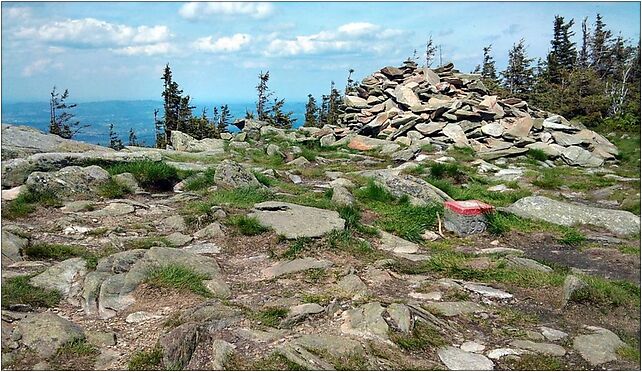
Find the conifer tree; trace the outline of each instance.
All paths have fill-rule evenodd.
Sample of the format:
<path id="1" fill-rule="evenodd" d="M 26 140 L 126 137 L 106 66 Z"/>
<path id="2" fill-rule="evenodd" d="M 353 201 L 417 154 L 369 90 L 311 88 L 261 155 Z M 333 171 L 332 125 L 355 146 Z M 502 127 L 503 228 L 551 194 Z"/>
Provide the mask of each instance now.
<path id="1" fill-rule="evenodd" d="M 224 133 L 228 133 L 229 131 L 228 127 L 231 123 L 231 119 L 232 117 L 231 113 L 227 104 L 221 106 L 220 115 L 216 129 L 218 134 Z"/>
<path id="2" fill-rule="evenodd" d="M 130 128 L 129 132 L 128 141 L 128 146 L 141 146 L 141 143 L 138 142 L 137 136 L 133 128 Z"/>
<path id="3" fill-rule="evenodd" d="M 63 138 L 70 139 L 75 135 L 88 126 L 89 125 L 81 125 L 79 121 L 73 119 L 75 115 L 65 110 L 69 110 L 75 108 L 77 104 L 67 104 L 66 101 L 69 96 L 69 93 L 67 89 L 61 95 L 54 86 L 50 94 L 50 117 L 49 132 Z"/>
<path id="4" fill-rule="evenodd" d="M 328 98 L 328 103 L 327 124 L 332 125 L 337 125 L 340 113 L 340 109 L 342 102 L 341 96 L 338 90 L 336 89 L 334 81 L 331 82 L 330 94 Z"/>
<path id="5" fill-rule="evenodd" d="M 578 66 L 582 68 L 588 67 L 589 61 L 589 54 L 590 34 L 587 23 L 588 21 L 588 17 L 585 17 L 582 22 L 581 28 L 582 30 L 582 41 L 581 48 L 578 54 Z"/>
<path id="6" fill-rule="evenodd" d="M 322 95 L 321 108 L 320 106 L 319 113 L 319 117 L 318 122 L 320 127 L 325 126 L 323 125 L 328 124 L 329 108 L 330 96 L 328 95 Z"/>
<path id="7" fill-rule="evenodd" d="M 270 124 L 278 128 L 287 129 L 292 129 L 293 123 L 297 120 L 292 118 L 294 112 L 284 112 L 283 109 L 285 103 L 284 99 L 275 98 L 269 113 L 267 120 Z"/>
<path id="8" fill-rule="evenodd" d="M 499 86 L 499 79 L 497 73 L 494 59 L 491 54 L 492 48 L 492 44 L 491 44 L 483 48 L 483 63 L 478 73 L 481 73 L 483 82 L 491 91 L 495 91 Z"/>
<path id="9" fill-rule="evenodd" d="M 563 75 L 569 73 L 573 68 L 575 64 L 577 53 L 576 54 L 575 44 L 571 39 L 574 34 L 571 30 L 575 20 L 571 19 L 568 23 L 565 23 L 564 17 L 556 15 L 554 21 L 553 38 L 551 41 L 551 49 L 547 57 L 547 70 L 549 81 L 555 84 L 561 83 L 563 79 Z"/>
<path id="10" fill-rule="evenodd" d="M 155 108 L 154 113 L 155 136 L 155 142 L 156 148 L 164 149 L 167 144 L 167 137 L 164 131 L 164 125 L 163 121 L 159 120 L 158 116 L 159 110 Z"/>
<path id="11" fill-rule="evenodd" d="M 602 17 L 599 13 L 597 14 L 592 37 L 590 41 L 590 65 L 593 67 L 600 77 L 604 77 L 608 71 L 608 57 L 613 34 L 607 29 L 605 24 L 602 19 Z"/>
<path id="12" fill-rule="evenodd" d="M 257 110 L 257 114 L 258 120 L 267 120 L 269 110 L 267 105 L 272 94 L 269 90 L 268 86 L 269 76 L 269 70 L 265 74 L 261 71 L 259 75 L 259 83 L 256 87 L 258 95 L 256 106 Z"/>
<path id="13" fill-rule="evenodd" d="M 109 129 L 109 147 L 113 149 L 118 151 L 123 149 L 124 147 L 121 140 L 118 136 L 116 132 L 114 131 L 114 127 L 113 123 L 111 123 Z"/>
<path id="14" fill-rule="evenodd" d="M 512 48 L 509 52 L 509 56 L 508 65 L 506 69 L 502 74 L 504 78 L 504 83 L 505 87 L 511 94 L 516 95 L 522 98 L 525 98 L 529 92 L 533 81 L 533 69 L 531 66 L 533 59 L 527 56 L 524 43 L 526 42 L 522 38 L 517 44 L 513 44 Z"/>
<path id="15" fill-rule="evenodd" d="M 319 109 L 316 102 L 315 98 L 310 94 L 308 94 L 308 101 L 306 105 L 305 120 L 304 127 L 321 127 L 319 120 Z"/>
<path id="16" fill-rule="evenodd" d="M 437 50 L 437 46 L 433 43 L 432 35 L 430 35 L 428 40 L 426 44 L 425 57 L 425 67 L 429 68 L 432 67 L 432 63 L 434 62 L 435 54 Z"/>

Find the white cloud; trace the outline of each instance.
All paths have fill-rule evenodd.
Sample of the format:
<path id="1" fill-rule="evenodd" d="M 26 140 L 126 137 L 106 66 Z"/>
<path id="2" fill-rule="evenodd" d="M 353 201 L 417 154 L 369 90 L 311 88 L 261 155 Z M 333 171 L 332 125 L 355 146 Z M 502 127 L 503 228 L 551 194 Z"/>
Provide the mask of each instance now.
<path id="1" fill-rule="evenodd" d="M 220 15 L 229 16 L 248 16 L 257 19 L 262 19 L 271 15 L 274 9 L 273 4 L 261 2 L 191 2 L 183 5 L 178 12 L 184 18 L 190 20 L 204 20 L 212 16 Z"/>
<path id="2" fill-rule="evenodd" d="M 83 19 L 73 19 L 45 24 L 38 27 L 24 27 L 16 33 L 17 38 L 32 39 L 60 46 L 80 48 L 122 48 L 152 46 L 166 43 L 170 39 L 171 35 L 168 27 L 163 25 L 134 27 L 120 24 L 111 23 L 93 18 L 85 18 Z"/>
<path id="3" fill-rule="evenodd" d="M 149 55 L 147 56 L 156 55 L 167 54 L 173 50 L 172 44 L 165 42 L 161 43 L 129 46 L 122 48 L 112 49 L 115 53 L 119 54 L 128 55 Z"/>
<path id="4" fill-rule="evenodd" d="M 204 37 L 198 39 L 192 44 L 194 48 L 201 51 L 218 53 L 216 52 L 233 52 L 241 50 L 243 46 L 248 44 L 251 40 L 251 36 L 247 34 L 238 33 L 231 36 L 222 37 L 215 40 L 212 36 Z"/>
<path id="5" fill-rule="evenodd" d="M 42 58 L 44 59 L 39 59 L 28 65 L 24 67 L 22 71 L 22 75 L 28 77 L 45 72 L 51 69 L 58 69 L 62 68 L 62 64 L 58 62 L 54 62 L 52 59 L 46 58 Z"/>
<path id="6" fill-rule="evenodd" d="M 12 8 L 5 9 L 3 12 L 3 16 L 7 17 L 7 19 L 16 20 L 24 20 L 30 18 L 32 14 L 31 8 L 25 7 L 10 7 Z"/>
<path id="7" fill-rule="evenodd" d="M 301 35 L 286 39 L 276 38 L 270 41 L 265 51 L 267 56 L 290 56 L 304 54 L 316 54 L 332 52 L 364 52 L 383 53 L 399 44 L 399 37 L 406 35 L 406 31 L 395 29 L 388 29 L 378 25 L 366 22 L 354 22 L 339 26 L 336 30 L 322 31 L 318 33 L 309 35 Z"/>

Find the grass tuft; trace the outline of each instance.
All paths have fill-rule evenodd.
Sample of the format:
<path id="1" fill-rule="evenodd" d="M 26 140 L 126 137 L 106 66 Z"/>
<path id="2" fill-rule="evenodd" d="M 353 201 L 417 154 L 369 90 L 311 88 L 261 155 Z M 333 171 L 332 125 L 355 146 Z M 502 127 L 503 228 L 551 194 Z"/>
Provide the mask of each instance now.
<path id="1" fill-rule="evenodd" d="M 92 369 L 94 365 L 95 361 L 99 354 L 98 350 L 84 339 L 75 339 L 65 344 L 58 349 L 55 355 L 51 360 L 52 364 L 51 366 L 53 370 L 75 370 Z"/>
<path id="2" fill-rule="evenodd" d="M 180 290 L 188 290 L 204 297 L 211 297 L 212 294 L 201 281 L 209 279 L 208 275 L 200 274 L 185 266 L 174 264 L 169 264 L 163 266 L 155 267 L 149 270 L 147 274 L 147 282 L 154 286 L 159 287 L 172 288 Z"/>
<path id="3" fill-rule="evenodd" d="M 293 259 L 297 257 L 302 251 L 306 250 L 312 241 L 312 239 L 307 237 L 300 237 L 291 242 L 288 248 L 281 256 L 282 258 Z"/>
<path id="4" fill-rule="evenodd" d="M 209 168 L 201 174 L 186 179 L 185 184 L 185 190 L 190 191 L 196 191 L 208 188 L 214 184 L 215 168 Z"/>
<path id="5" fill-rule="evenodd" d="M 16 199 L 9 202 L 2 208 L 2 217 L 10 220 L 14 220 L 18 218 L 27 216 L 36 210 L 37 206 L 41 206 L 45 207 L 52 206 L 61 206 L 61 201 L 57 196 L 50 192 L 38 192 L 27 190 L 23 190 Z"/>
<path id="6" fill-rule="evenodd" d="M 263 185 L 269 187 L 273 186 L 277 184 L 277 180 L 262 173 L 258 172 L 254 172 L 254 175 L 259 182 Z"/>
<path id="7" fill-rule="evenodd" d="M 626 281 L 614 281 L 592 276 L 583 276 L 582 279 L 589 285 L 585 288 L 574 292 L 570 301 L 581 303 L 586 303 L 591 304 L 605 311 L 615 307 L 624 306 L 636 306 L 639 310 L 640 302 L 640 288 L 636 285 Z"/>
<path id="8" fill-rule="evenodd" d="M 17 277 L 3 279 L 2 284 L 2 307 L 7 309 L 10 305 L 21 304 L 25 304 L 34 307 L 43 307 L 48 308 L 56 306 L 60 301 L 62 297 L 58 291 L 52 290 L 47 290 L 32 286 L 29 282 L 32 276 L 15 276 Z"/>
<path id="9" fill-rule="evenodd" d="M 535 160 L 544 162 L 544 161 L 548 160 L 548 156 L 543 150 L 537 149 L 529 149 L 527 153 L 528 157 Z"/>
<path id="10" fill-rule="evenodd" d="M 157 346 L 152 349 L 145 351 L 138 351 L 133 353 L 128 364 L 128 370 L 161 370 L 162 364 L 162 358 L 163 356 L 161 348 Z"/>
<path id="11" fill-rule="evenodd" d="M 269 307 L 267 308 L 252 314 L 252 318 L 265 326 L 272 327 L 277 327 L 282 319 L 286 317 L 288 313 L 288 309 L 280 307 Z"/>
<path id="12" fill-rule="evenodd" d="M 390 332 L 390 338 L 392 341 L 403 349 L 409 351 L 427 351 L 431 349 L 445 345 L 446 343 L 438 331 L 422 322 L 419 321 L 415 323 L 413 330 L 409 333 L 393 331 Z"/>
<path id="13" fill-rule="evenodd" d="M 45 259 L 51 259 L 60 261 L 75 257 L 81 257 L 85 259 L 89 268 L 95 268 L 98 260 L 98 255 L 94 252 L 90 251 L 86 248 L 81 246 L 76 246 L 61 244 L 39 243 L 27 245 L 23 253 L 31 259 L 36 259 L 40 260 Z"/>
<path id="14" fill-rule="evenodd" d="M 355 191 L 355 196 L 363 200 L 368 201 L 389 202 L 395 199 L 393 195 L 381 185 L 377 184 L 374 180 L 370 179 L 365 187 Z"/>
<path id="15" fill-rule="evenodd" d="M 109 181 L 101 185 L 98 189 L 98 195 L 109 199 L 120 198 L 128 194 L 132 194 L 132 190 L 126 185 L 110 177 Z"/>
<path id="16" fill-rule="evenodd" d="M 263 233 L 269 230 L 269 229 L 262 225 L 260 223 L 255 217 L 250 217 L 242 215 L 234 215 L 227 218 L 227 224 L 236 227 L 241 234 L 248 236 L 258 235 Z"/>
<path id="17" fill-rule="evenodd" d="M 180 180 L 177 169 L 163 162 L 158 162 L 146 160 L 124 163 L 120 163 L 108 166 L 105 169 L 112 175 L 124 173 L 132 173 L 142 187 L 149 190 L 156 191 L 164 191 L 171 190 L 176 183 Z"/>

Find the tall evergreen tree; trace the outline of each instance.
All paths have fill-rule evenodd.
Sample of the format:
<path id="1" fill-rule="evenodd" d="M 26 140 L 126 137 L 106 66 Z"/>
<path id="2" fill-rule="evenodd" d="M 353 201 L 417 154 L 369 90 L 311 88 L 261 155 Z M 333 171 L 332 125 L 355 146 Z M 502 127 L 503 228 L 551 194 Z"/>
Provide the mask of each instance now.
<path id="1" fill-rule="evenodd" d="M 141 146 L 141 143 L 138 141 L 137 136 L 133 128 L 130 128 L 129 132 L 128 141 L 128 146 Z"/>
<path id="2" fill-rule="evenodd" d="M 114 126 L 112 122 L 109 127 L 109 147 L 113 149 L 118 151 L 123 149 L 124 147 L 121 140 L 118 136 L 116 132 L 114 130 Z"/>
<path id="3" fill-rule="evenodd" d="M 182 101 L 181 94 L 182 96 L 182 90 L 180 90 L 177 83 L 173 81 L 172 72 L 169 64 L 166 64 L 163 74 L 161 78 L 164 83 L 164 89 L 162 93 L 164 104 L 164 114 L 163 118 L 164 128 L 164 132 L 166 136 L 166 143 L 170 143 L 169 139 L 172 130 L 178 130 L 180 119 L 180 109 Z"/>
<path id="4" fill-rule="evenodd" d="M 492 48 L 492 43 L 486 47 L 483 48 L 483 63 L 480 69 L 479 73 L 481 73 L 484 84 L 492 91 L 496 90 L 499 86 L 499 78 L 496 69 L 495 62 L 491 54 Z"/>
<path id="5" fill-rule="evenodd" d="M 259 120 L 267 120 L 268 116 L 268 103 L 270 98 L 272 94 L 269 90 L 268 86 L 269 78 L 269 70 L 265 74 L 261 71 L 259 75 L 259 83 L 256 87 L 258 95 L 256 106 L 257 110 L 257 116 Z"/>
<path id="6" fill-rule="evenodd" d="M 330 95 L 322 95 L 321 105 L 319 111 L 319 117 L 318 122 L 320 127 L 328 123 Z"/>
<path id="7" fill-rule="evenodd" d="M 336 89 L 334 81 L 331 82 L 331 87 L 329 96 L 328 105 L 327 124 L 332 125 L 337 125 L 341 107 L 342 101 L 340 92 Z"/>
<path id="8" fill-rule="evenodd" d="M 533 69 L 531 65 L 533 60 L 527 56 L 523 38 L 517 44 L 513 44 L 512 48 L 509 52 L 509 56 L 508 65 L 506 69 L 502 74 L 504 78 L 504 83 L 505 87 L 511 94 L 516 95 L 522 98 L 526 98 L 531 89 L 533 81 Z"/>
<path id="9" fill-rule="evenodd" d="M 229 108 L 227 104 L 221 106 L 220 114 L 220 118 L 217 125 L 216 129 L 220 137 L 221 132 L 222 133 L 228 133 L 229 131 L 228 127 L 231 123 L 232 116 Z"/>
<path id="10" fill-rule="evenodd" d="M 167 136 L 164 131 L 164 123 L 158 117 L 159 110 L 154 108 L 153 116 L 154 114 L 155 136 L 155 142 L 156 148 L 164 149 L 167 144 Z"/>
<path id="11" fill-rule="evenodd" d="M 589 61 L 589 55 L 590 33 L 587 23 L 588 21 L 588 17 L 585 17 L 582 22 L 581 26 L 582 32 L 582 41 L 581 48 L 578 54 L 578 66 L 582 68 L 588 67 Z"/>
<path id="12" fill-rule="evenodd" d="M 349 95 L 355 93 L 356 91 L 357 86 L 356 82 L 352 79 L 352 74 L 354 73 L 354 69 L 350 68 L 349 73 L 347 79 L 345 90 L 345 95 Z"/>
<path id="13" fill-rule="evenodd" d="M 268 123 L 278 128 L 287 129 L 291 129 L 296 119 L 291 117 L 295 114 L 292 112 L 283 112 L 285 101 L 286 100 L 282 99 L 275 98 L 271 107 L 269 114 L 267 118 Z"/>
<path id="14" fill-rule="evenodd" d="M 574 67 L 577 55 L 574 42 L 571 39 L 574 33 L 571 29 L 574 23 L 573 19 L 566 23 L 564 17 L 556 15 L 554 21 L 553 38 L 551 41 L 551 49 L 547 57 L 547 70 L 549 81 L 555 84 L 561 83 L 564 74 L 570 72 Z"/>
<path id="15" fill-rule="evenodd" d="M 610 30 L 606 29 L 606 26 L 602 19 L 602 17 L 599 13 L 597 14 L 592 37 L 590 41 L 590 65 L 593 67 L 600 77 L 604 77 L 608 72 L 608 57 L 612 38 L 612 34 Z"/>
<path id="16" fill-rule="evenodd" d="M 435 54 L 437 50 L 437 46 L 433 43 L 432 35 L 430 35 L 428 40 L 426 44 L 425 57 L 425 67 L 429 68 L 432 67 L 433 61 L 434 63 Z"/>
<path id="17" fill-rule="evenodd" d="M 65 103 L 69 95 L 67 88 L 61 95 L 54 86 L 50 94 L 50 115 L 49 132 L 63 138 L 70 139 L 84 128 L 88 127 L 88 125 L 81 125 L 79 121 L 73 119 L 75 115 L 67 111 L 76 107 L 76 104 L 71 104 Z"/>
<path id="18" fill-rule="evenodd" d="M 318 127 L 322 126 L 319 121 L 319 109 L 316 102 L 315 98 L 310 94 L 308 94 L 308 101 L 306 104 L 305 120 L 304 127 Z"/>

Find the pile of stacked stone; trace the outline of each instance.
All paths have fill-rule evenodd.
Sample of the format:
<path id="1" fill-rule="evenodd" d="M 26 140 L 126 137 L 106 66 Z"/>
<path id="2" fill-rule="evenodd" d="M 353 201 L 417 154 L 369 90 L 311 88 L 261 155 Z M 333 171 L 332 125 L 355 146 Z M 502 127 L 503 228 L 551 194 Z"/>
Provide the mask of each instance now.
<path id="1" fill-rule="evenodd" d="M 481 75 L 461 73 L 450 63 L 435 69 L 417 67 L 416 62 L 406 61 L 402 67 L 386 67 L 363 79 L 354 92 L 346 96 L 344 102 L 345 106 L 339 122 L 340 128 L 335 129 L 335 135 L 340 137 L 356 133 L 363 136 L 385 139 L 409 145 L 429 143 L 443 147 L 470 147 L 486 160 L 526 153 L 530 149 L 540 150 L 551 158 L 561 158 L 570 165 L 589 166 L 600 166 L 606 160 L 614 159 L 618 153 L 617 148 L 602 136 L 578 124 L 571 123 L 561 116 L 530 107 L 528 103 L 518 98 L 500 99 L 490 93 L 481 80 Z"/>

